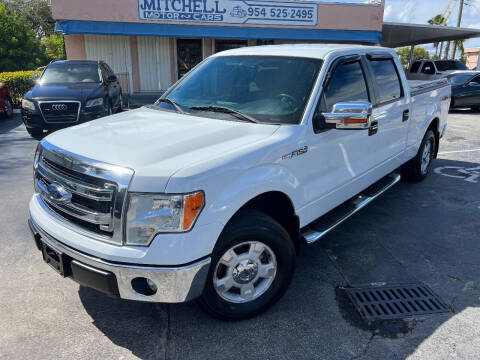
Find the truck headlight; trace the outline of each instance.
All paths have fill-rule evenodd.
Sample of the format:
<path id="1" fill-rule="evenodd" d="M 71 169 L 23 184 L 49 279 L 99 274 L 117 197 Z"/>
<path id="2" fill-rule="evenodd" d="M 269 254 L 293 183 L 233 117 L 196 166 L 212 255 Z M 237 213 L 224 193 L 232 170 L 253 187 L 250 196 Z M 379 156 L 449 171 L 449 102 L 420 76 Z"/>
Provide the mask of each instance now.
<path id="1" fill-rule="evenodd" d="M 89 108 L 87 107 L 103 106 L 104 104 L 104 99 L 102 98 L 98 98 L 94 99 L 91 99 L 86 102 L 86 107 Z"/>
<path id="2" fill-rule="evenodd" d="M 191 194 L 179 195 L 130 193 L 129 198 L 126 222 L 126 245 L 148 246 L 158 233 L 177 233 L 190 231 L 204 206 L 204 193 L 200 191 Z"/>
<path id="3" fill-rule="evenodd" d="M 22 108 L 25 109 L 32 111 L 34 111 L 36 110 L 34 102 L 31 101 L 26 99 L 22 99 Z"/>

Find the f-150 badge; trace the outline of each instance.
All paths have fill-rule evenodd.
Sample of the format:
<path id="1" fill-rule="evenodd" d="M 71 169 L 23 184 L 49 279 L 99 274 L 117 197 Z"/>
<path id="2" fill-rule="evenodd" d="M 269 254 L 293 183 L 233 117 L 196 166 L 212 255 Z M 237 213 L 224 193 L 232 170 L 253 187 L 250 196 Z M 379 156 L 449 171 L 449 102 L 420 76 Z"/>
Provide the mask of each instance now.
<path id="1" fill-rule="evenodd" d="M 282 155 L 282 160 L 290 159 L 304 154 L 308 152 L 308 146 L 306 146 L 302 148 L 296 150 L 291 153 L 287 154 L 283 156 Z"/>

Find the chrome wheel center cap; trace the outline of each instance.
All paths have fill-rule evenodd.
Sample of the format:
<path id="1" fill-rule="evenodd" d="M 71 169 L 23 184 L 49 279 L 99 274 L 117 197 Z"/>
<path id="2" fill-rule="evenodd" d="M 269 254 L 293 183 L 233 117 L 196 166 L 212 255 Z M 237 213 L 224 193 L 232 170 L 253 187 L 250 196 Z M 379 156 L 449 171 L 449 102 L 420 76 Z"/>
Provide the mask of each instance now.
<path id="1" fill-rule="evenodd" d="M 232 274 L 234 281 L 240 284 L 244 284 L 248 283 L 254 279 L 255 279 L 258 273 L 258 264 L 251 260 L 247 259 L 240 262 L 233 270 Z"/>

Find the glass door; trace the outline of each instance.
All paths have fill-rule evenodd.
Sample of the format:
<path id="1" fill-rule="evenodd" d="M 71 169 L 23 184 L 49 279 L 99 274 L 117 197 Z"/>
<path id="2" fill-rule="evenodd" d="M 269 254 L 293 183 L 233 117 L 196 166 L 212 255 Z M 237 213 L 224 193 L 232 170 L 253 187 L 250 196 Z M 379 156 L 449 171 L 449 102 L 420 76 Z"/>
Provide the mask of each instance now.
<path id="1" fill-rule="evenodd" d="M 182 77 L 195 66 L 202 61 L 203 57 L 202 50 L 202 39 L 177 39 L 177 69 L 178 80 Z"/>

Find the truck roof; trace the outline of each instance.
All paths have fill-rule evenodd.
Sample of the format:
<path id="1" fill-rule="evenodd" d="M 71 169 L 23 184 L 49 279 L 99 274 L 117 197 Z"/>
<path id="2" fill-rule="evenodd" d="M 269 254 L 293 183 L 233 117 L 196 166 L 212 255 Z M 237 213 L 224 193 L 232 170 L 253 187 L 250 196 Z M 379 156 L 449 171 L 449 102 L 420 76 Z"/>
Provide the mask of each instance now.
<path id="1" fill-rule="evenodd" d="M 384 51 L 393 54 L 394 50 L 389 48 L 361 45 L 339 44 L 287 44 L 283 45 L 270 45 L 262 46 L 246 47 L 224 51 L 216 54 L 214 56 L 258 55 L 271 56 L 284 56 L 303 57 L 323 59 L 330 53 L 335 52 L 341 52 L 351 50 L 358 54 L 375 51 Z"/>

